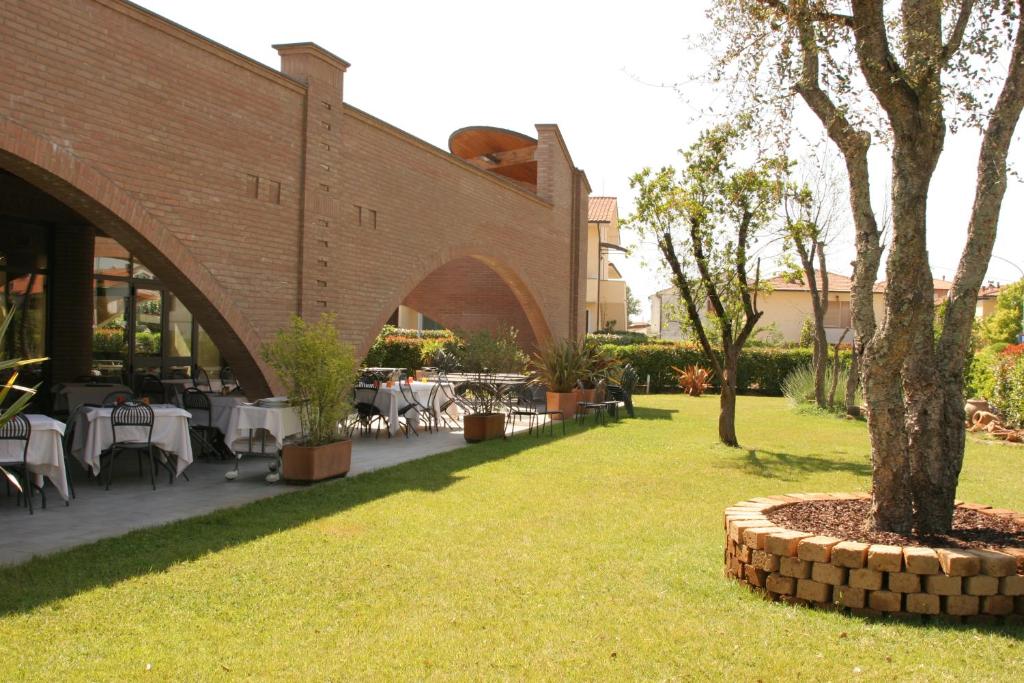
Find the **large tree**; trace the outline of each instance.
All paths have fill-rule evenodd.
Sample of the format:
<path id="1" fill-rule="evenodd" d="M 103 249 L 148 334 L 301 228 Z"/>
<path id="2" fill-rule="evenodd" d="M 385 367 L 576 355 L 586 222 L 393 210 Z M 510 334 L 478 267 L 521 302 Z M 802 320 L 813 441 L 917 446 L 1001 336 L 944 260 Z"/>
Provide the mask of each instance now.
<path id="1" fill-rule="evenodd" d="M 856 239 L 853 296 L 855 345 L 868 412 L 873 464 L 873 527 L 900 532 L 939 532 L 949 530 L 964 448 L 963 375 L 977 295 L 991 255 L 1007 179 L 1007 152 L 1024 103 L 1023 0 L 719 0 L 713 9 L 719 40 L 719 73 L 733 85 L 750 86 L 743 98 L 749 106 L 786 108 L 797 96 L 818 120 L 845 160 Z M 934 294 L 926 244 L 929 187 L 951 123 L 976 125 L 981 137 L 973 205 L 966 229 L 966 240 L 939 336 L 933 333 Z M 870 301 L 882 254 L 879 223 L 871 203 L 868 149 L 881 140 L 890 152 L 892 232 L 888 249 L 884 317 L 877 321 Z"/>
<path id="2" fill-rule="evenodd" d="M 649 167 L 631 177 L 631 187 L 638 190 L 635 209 L 627 225 L 656 242 L 684 306 L 690 328 L 721 384 L 719 439 L 729 446 L 739 446 L 735 426 L 738 358 L 762 314 L 757 309 L 757 293 L 760 285 L 759 262 L 751 263 L 751 248 L 774 218 L 780 197 L 779 168 L 786 162 L 776 159 L 740 167 L 734 160 L 748 126 L 724 124 L 703 132 L 696 143 L 682 153 L 685 167 L 680 171 L 668 166 L 655 173 Z"/>

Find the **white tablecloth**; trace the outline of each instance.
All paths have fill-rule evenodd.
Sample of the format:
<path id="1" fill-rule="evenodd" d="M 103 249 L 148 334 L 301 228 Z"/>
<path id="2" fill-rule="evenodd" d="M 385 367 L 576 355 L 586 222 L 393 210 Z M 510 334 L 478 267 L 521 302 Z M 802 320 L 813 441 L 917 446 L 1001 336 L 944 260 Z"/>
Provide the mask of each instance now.
<path id="1" fill-rule="evenodd" d="M 41 487 L 43 475 L 50 480 L 64 500 L 68 500 L 69 494 L 62 439 L 65 428 L 64 423 L 44 415 L 26 414 L 31 426 L 27 457 L 28 468 L 35 476 L 36 484 Z M 22 441 L 0 440 L 0 463 L 22 462 L 24 445 Z"/>
<path id="2" fill-rule="evenodd" d="M 227 434 L 230 428 L 231 415 L 235 407 L 239 406 L 245 402 L 244 397 L 237 395 L 224 396 L 219 394 L 206 393 L 207 397 L 210 401 L 211 409 L 211 425 L 223 434 Z M 193 409 L 190 421 L 192 425 L 206 426 L 208 424 L 205 412 L 198 409 Z M 175 404 L 180 406 L 182 401 L 181 396 L 177 395 L 174 399 Z"/>
<path id="3" fill-rule="evenodd" d="M 388 420 L 389 431 L 392 435 L 396 434 L 399 428 L 399 410 L 409 404 L 397 383 L 390 388 L 383 384 L 377 392 L 374 404 Z M 411 389 L 413 395 L 418 402 L 432 410 L 436 418 L 440 420 L 440 407 L 442 403 L 442 398 L 440 390 L 436 394 L 432 405 L 428 405 L 433 388 L 439 385 L 435 382 L 414 382 L 406 386 L 407 390 Z M 406 413 L 406 417 L 414 427 L 419 427 L 419 408 L 414 408 Z M 368 401 L 372 390 L 360 389 L 356 393 L 356 399 L 360 401 Z"/>
<path id="4" fill-rule="evenodd" d="M 297 411 L 291 407 L 266 407 L 253 405 L 237 404 L 231 409 L 228 425 L 224 432 L 227 445 L 236 454 L 250 450 L 249 437 L 253 434 L 253 447 L 261 443 L 260 437 L 256 434 L 256 430 L 266 430 L 278 451 L 283 447 L 284 440 L 288 437 L 301 433 L 301 424 Z"/>
<path id="5" fill-rule="evenodd" d="M 101 404 L 106 396 L 115 391 L 131 391 L 129 387 L 121 384 L 111 383 L 65 383 L 53 386 L 54 398 L 54 411 L 72 412 L 78 406 L 86 403 Z"/>
<path id="6" fill-rule="evenodd" d="M 96 474 L 100 473 L 100 454 L 113 443 L 111 419 L 112 407 L 100 408 L 87 408 L 79 413 L 73 426 L 72 455 Z M 154 413 L 154 423 L 152 433 L 152 445 L 176 456 L 178 476 L 193 462 L 193 456 L 188 428 L 189 413 L 179 407 L 165 404 L 151 406 Z M 138 427 L 118 427 L 119 439 L 145 441 L 148 428 Z"/>

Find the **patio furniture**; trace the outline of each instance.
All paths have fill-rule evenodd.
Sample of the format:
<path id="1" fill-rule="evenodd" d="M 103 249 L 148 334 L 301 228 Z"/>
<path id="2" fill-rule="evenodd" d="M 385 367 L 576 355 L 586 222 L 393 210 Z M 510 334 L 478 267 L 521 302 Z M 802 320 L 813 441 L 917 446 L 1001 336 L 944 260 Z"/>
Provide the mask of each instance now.
<path id="1" fill-rule="evenodd" d="M 231 386 L 230 393 L 241 393 L 241 387 L 230 366 L 224 365 L 219 372 L 219 377 L 222 388 Z"/>
<path id="2" fill-rule="evenodd" d="M 125 402 L 113 408 L 110 417 L 112 441 L 107 452 L 107 476 L 105 489 L 109 490 L 113 473 L 113 465 L 119 455 L 125 451 L 133 452 L 137 455 L 140 478 L 143 470 L 142 462 L 143 454 L 147 455 L 150 463 L 150 482 L 153 490 L 156 490 L 155 476 L 156 466 L 156 459 L 153 451 L 152 436 L 155 419 L 153 409 L 147 404 L 136 402 Z M 140 431 L 144 434 L 144 438 L 140 438 Z M 122 429 L 119 439 L 118 428 Z"/>
<path id="3" fill-rule="evenodd" d="M 537 436 L 540 438 L 545 421 L 550 427 L 550 434 L 554 436 L 554 425 L 553 416 L 557 416 L 562 425 L 564 436 L 566 432 L 564 414 L 560 411 L 548 411 L 546 402 L 545 389 L 541 387 L 524 384 L 517 387 L 516 391 L 510 394 L 508 416 L 506 423 L 506 433 L 510 426 L 514 435 L 515 426 L 521 416 L 528 420 L 528 434 L 533 433 L 533 429 L 537 428 Z"/>
<path id="4" fill-rule="evenodd" d="M 220 452 L 222 458 L 224 453 L 217 448 L 217 443 L 221 433 L 213 424 L 213 411 L 210 398 L 207 394 L 189 386 L 183 393 L 181 399 L 182 407 L 192 415 L 189 421 L 190 434 L 200 442 L 200 457 L 204 456 L 208 453 L 216 454 Z M 205 425 L 202 419 L 205 414 Z"/>
<path id="5" fill-rule="evenodd" d="M 437 370 L 437 383 L 438 389 L 435 398 L 438 408 L 436 415 L 448 428 L 457 428 L 458 424 L 450 418 L 452 408 L 457 406 L 458 396 L 456 395 L 455 388 L 443 370 Z"/>
<path id="6" fill-rule="evenodd" d="M 201 391 L 213 391 L 212 385 L 208 373 L 202 367 L 196 366 L 193 370 L 192 379 L 193 387 Z"/>
<path id="7" fill-rule="evenodd" d="M 417 418 L 416 422 L 419 423 L 419 417 L 425 410 L 418 402 L 409 384 L 404 381 L 399 381 L 398 386 L 403 405 L 397 406 L 396 416 L 398 420 L 405 418 L 404 423 L 400 423 L 401 428 L 404 428 L 406 438 L 408 438 L 410 430 L 418 437 L 419 433 L 409 416 L 411 412 L 415 413 Z M 392 396 L 392 401 L 399 397 Z"/>
<path id="8" fill-rule="evenodd" d="M 55 385 L 52 389 L 53 394 L 53 408 L 55 412 L 71 414 L 81 404 L 100 404 L 109 393 L 117 391 L 132 392 L 126 384 L 98 381 L 90 382 L 74 382 Z"/>
<path id="9" fill-rule="evenodd" d="M 163 404 L 168 402 L 166 388 L 161 380 L 158 376 L 151 374 L 144 374 L 139 379 L 137 385 L 138 389 L 136 393 L 139 399 L 146 398 L 153 404 Z"/>
<path id="10" fill-rule="evenodd" d="M 130 402 L 135 400 L 135 395 L 130 390 L 116 390 L 108 393 L 103 399 L 101 405 L 111 407 L 116 405 L 120 402 Z"/>
<path id="11" fill-rule="evenodd" d="M 389 437 L 391 432 L 389 420 L 383 414 L 377 403 L 377 397 L 381 387 L 381 382 L 372 375 L 360 377 L 354 387 L 354 407 L 356 411 L 356 424 L 362 428 L 364 434 L 368 435 L 372 428 L 373 423 L 377 421 L 377 433 L 378 437 L 381 422 L 387 425 Z"/>
<path id="12" fill-rule="evenodd" d="M 625 407 L 629 417 L 635 417 L 632 397 L 638 381 L 638 373 L 631 364 L 627 364 L 622 371 L 620 382 L 617 384 L 609 382 L 606 389 L 606 396 L 615 401 L 615 414 L 618 415 L 618 403 L 621 402 Z"/>
<path id="13" fill-rule="evenodd" d="M 26 504 L 30 514 L 34 514 L 32 499 L 33 495 L 33 488 L 39 490 L 42 498 L 42 508 L 46 507 L 45 493 L 42 486 L 36 486 L 29 474 L 28 456 L 31 433 L 31 425 L 27 417 L 21 414 L 14 416 L 0 428 L 0 441 L 6 444 L 14 442 L 13 448 L 7 448 L 0 458 L 0 464 L 10 471 L 19 475 L 20 483 L 22 490 L 18 492 L 17 503 L 20 507 L 22 494 L 25 494 Z"/>
<path id="14" fill-rule="evenodd" d="M 113 435 L 108 423 L 114 407 L 83 406 L 70 426 L 73 431 L 71 454 L 96 476 L 101 472 L 101 458 L 113 442 Z M 189 413 L 179 407 L 168 405 L 149 406 L 154 415 L 151 441 L 161 462 L 173 458 L 177 475 L 182 475 L 193 460 L 188 424 Z M 118 429 L 119 434 L 139 442 L 146 438 L 146 429 L 142 427 L 126 427 Z"/>

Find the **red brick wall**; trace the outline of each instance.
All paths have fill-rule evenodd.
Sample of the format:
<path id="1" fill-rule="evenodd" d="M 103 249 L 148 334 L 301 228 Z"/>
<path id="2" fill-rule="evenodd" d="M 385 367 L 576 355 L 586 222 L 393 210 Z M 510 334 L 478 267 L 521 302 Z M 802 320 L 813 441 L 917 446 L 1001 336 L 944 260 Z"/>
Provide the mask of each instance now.
<path id="1" fill-rule="evenodd" d="M 580 191 L 576 173 L 555 126 L 538 126 L 538 198 L 341 102 L 344 63 L 312 46 L 281 46 L 283 75 L 120 0 L 0 0 L 0 92 L 7 94 L 0 105 L 0 165 L 50 193 L 142 257 L 193 311 L 249 387 L 264 387 L 274 379 L 258 359 L 258 347 L 297 311 L 310 318 L 321 312 L 335 312 L 342 334 L 363 352 L 389 314 L 426 278 L 453 259 L 474 256 L 498 275 L 476 290 L 494 306 L 508 306 L 505 317 L 524 321 L 535 339 L 574 334 L 580 329 L 571 250 L 578 242 Z"/>

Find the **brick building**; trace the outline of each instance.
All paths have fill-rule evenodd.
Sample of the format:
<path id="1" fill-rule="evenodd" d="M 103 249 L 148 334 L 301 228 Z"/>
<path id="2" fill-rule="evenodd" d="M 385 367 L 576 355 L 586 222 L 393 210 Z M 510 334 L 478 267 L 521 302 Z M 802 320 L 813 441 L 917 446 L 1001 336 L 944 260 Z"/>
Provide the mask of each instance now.
<path id="1" fill-rule="evenodd" d="M 0 0 L 0 242 L 5 306 L 24 297 L 27 302 L 10 352 L 42 351 L 51 356 L 48 381 L 65 381 L 90 372 L 100 360 L 131 372 L 176 372 L 194 365 L 229 365 L 255 395 L 273 391 L 277 381 L 259 358 L 259 347 L 296 313 L 312 320 L 324 312 L 335 313 L 341 333 L 361 354 L 400 304 L 407 304 L 445 326 L 466 329 L 513 324 L 528 345 L 583 332 L 588 182 L 574 164 L 556 125 L 538 125 L 528 151 L 516 151 L 514 162 L 533 166 L 534 184 L 521 182 L 499 168 L 513 161 L 497 150 L 480 158 L 460 157 L 430 145 L 344 102 L 346 62 L 312 43 L 278 45 L 280 72 L 265 66 L 148 11 L 121 0 Z"/>

